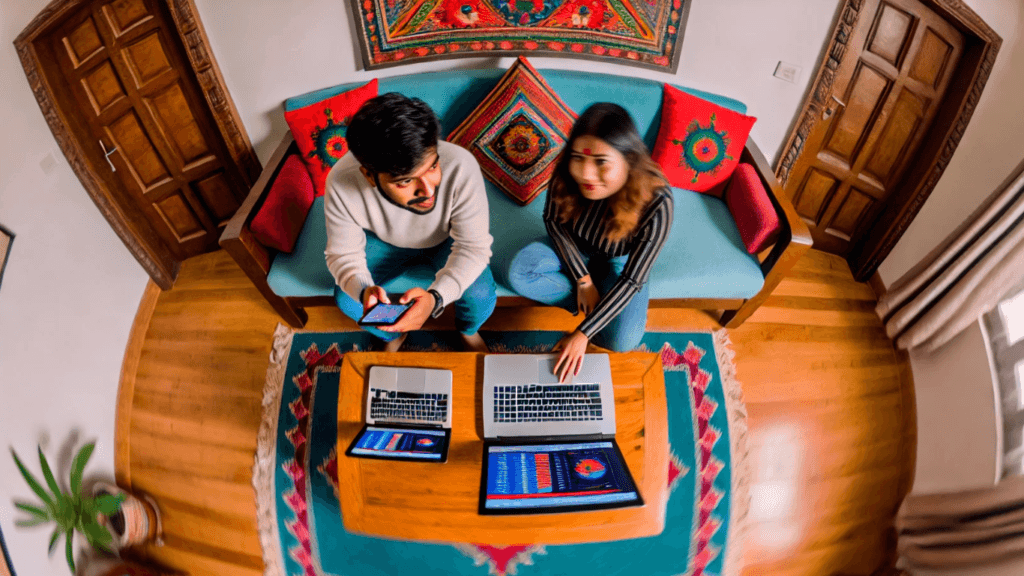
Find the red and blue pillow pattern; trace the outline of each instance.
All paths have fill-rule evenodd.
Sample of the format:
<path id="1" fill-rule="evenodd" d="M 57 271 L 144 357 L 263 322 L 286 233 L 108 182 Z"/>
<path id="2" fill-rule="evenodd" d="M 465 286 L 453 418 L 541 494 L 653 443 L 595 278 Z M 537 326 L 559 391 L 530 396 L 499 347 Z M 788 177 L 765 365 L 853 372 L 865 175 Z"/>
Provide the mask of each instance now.
<path id="1" fill-rule="evenodd" d="M 576 116 L 524 57 L 519 57 L 494 88 L 464 121 L 448 136 L 448 140 L 469 150 L 477 159 L 483 173 L 501 190 L 520 205 L 527 205 L 545 189 L 553 173 L 555 160 L 563 148 Z"/>
<path id="2" fill-rule="evenodd" d="M 374 79 L 362 86 L 295 110 L 285 112 L 285 118 L 291 130 L 313 182 L 316 197 L 324 194 L 326 177 L 331 168 L 349 149 L 345 137 L 348 123 L 357 110 L 368 100 L 378 95 L 378 80 Z"/>
<path id="3" fill-rule="evenodd" d="M 658 136 L 652 156 L 659 163 L 672 186 L 715 195 L 722 190 L 720 186 L 730 177 L 738 162 L 756 118 L 744 115 L 722 107 L 666 84 L 664 88 L 662 113 Z"/>

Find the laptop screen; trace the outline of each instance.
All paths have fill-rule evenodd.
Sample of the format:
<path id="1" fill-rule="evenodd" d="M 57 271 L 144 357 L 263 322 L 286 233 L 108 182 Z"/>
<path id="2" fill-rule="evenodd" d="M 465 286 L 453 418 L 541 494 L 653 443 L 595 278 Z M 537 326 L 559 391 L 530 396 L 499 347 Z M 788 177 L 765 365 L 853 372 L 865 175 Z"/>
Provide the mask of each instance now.
<path id="1" fill-rule="evenodd" d="M 642 499 L 613 439 L 567 443 L 533 443 L 501 444 L 488 442 L 485 446 L 480 514 L 514 514 L 570 511 L 643 505 Z"/>
<path id="2" fill-rule="evenodd" d="M 407 428 L 400 426 L 380 426 L 366 425 L 353 442 L 347 452 L 350 455 L 398 460 L 436 461 L 441 462 L 446 460 L 450 430 L 435 430 L 415 428 Z"/>

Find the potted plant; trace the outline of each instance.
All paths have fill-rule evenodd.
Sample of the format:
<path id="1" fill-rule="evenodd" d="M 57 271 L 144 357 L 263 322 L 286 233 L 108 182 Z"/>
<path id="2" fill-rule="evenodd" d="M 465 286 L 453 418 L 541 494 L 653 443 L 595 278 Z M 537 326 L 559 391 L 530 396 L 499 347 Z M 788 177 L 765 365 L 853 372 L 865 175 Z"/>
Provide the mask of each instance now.
<path id="1" fill-rule="evenodd" d="M 73 536 L 76 531 L 82 535 L 94 549 L 110 552 L 114 538 L 101 519 L 117 514 L 125 497 L 121 494 L 102 494 L 91 496 L 82 492 L 82 480 L 84 468 L 94 449 L 94 442 L 82 447 L 75 456 L 71 467 L 68 493 L 61 490 L 42 451 L 38 449 L 45 487 L 28 471 L 12 448 L 11 452 L 18 468 L 34 493 L 42 499 L 42 506 L 33 505 L 22 502 L 15 502 L 16 507 L 28 513 L 30 517 L 16 522 L 17 526 L 28 527 L 52 523 L 56 525 L 49 544 L 49 554 L 53 554 L 62 535 L 66 538 L 66 558 L 71 571 L 75 572 Z"/>

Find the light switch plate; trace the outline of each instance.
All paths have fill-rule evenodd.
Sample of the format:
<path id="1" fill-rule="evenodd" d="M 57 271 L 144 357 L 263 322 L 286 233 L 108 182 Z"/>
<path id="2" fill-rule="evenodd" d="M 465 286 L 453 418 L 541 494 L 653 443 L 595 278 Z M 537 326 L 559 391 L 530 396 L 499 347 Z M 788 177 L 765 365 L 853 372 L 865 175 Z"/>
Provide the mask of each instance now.
<path id="1" fill-rule="evenodd" d="M 791 83 L 796 83 L 802 69 L 798 66 L 781 61 L 779 61 L 773 76 Z"/>

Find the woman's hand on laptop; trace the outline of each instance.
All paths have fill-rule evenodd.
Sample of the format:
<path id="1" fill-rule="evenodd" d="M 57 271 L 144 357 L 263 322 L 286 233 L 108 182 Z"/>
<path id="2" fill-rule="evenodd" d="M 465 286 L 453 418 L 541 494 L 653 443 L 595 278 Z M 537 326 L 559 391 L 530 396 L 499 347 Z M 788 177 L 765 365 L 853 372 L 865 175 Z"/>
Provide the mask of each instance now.
<path id="1" fill-rule="evenodd" d="M 554 367 L 554 373 L 558 374 L 560 383 L 567 381 L 570 375 L 578 375 L 580 371 L 589 341 L 588 337 L 578 330 L 576 330 L 565 337 L 556 344 L 552 351 L 563 350 Z"/>
<path id="2" fill-rule="evenodd" d="M 405 332 L 419 330 L 430 316 L 435 304 L 434 296 L 421 288 L 415 287 L 405 292 L 399 300 L 399 304 L 412 304 L 399 321 L 392 325 L 379 327 L 382 331 L 393 332 Z"/>

